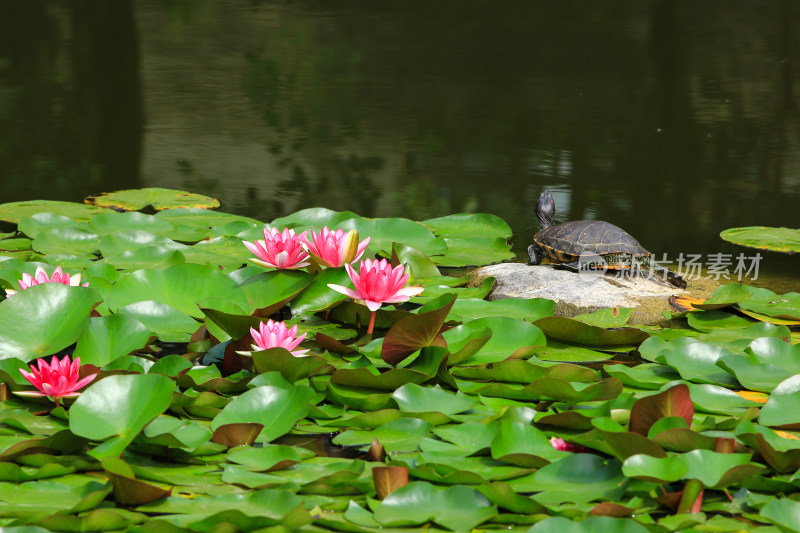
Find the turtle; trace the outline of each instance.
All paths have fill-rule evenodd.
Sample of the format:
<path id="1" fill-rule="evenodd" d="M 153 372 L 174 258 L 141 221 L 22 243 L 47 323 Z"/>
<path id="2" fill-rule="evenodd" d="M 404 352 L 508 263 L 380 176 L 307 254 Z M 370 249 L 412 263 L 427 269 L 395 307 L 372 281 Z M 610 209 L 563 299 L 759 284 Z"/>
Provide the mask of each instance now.
<path id="1" fill-rule="evenodd" d="M 541 193 L 537 202 L 536 212 L 541 228 L 533 237 L 534 244 L 528 247 L 529 265 L 538 265 L 545 258 L 563 268 L 574 271 L 589 269 L 594 270 L 603 269 L 616 270 L 647 269 L 657 274 L 673 285 L 682 289 L 687 287 L 687 282 L 679 275 L 664 266 L 651 262 L 650 253 L 637 240 L 624 230 L 608 222 L 596 220 L 580 220 L 554 225 L 555 203 L 550 193 L 546 190 Z"/>

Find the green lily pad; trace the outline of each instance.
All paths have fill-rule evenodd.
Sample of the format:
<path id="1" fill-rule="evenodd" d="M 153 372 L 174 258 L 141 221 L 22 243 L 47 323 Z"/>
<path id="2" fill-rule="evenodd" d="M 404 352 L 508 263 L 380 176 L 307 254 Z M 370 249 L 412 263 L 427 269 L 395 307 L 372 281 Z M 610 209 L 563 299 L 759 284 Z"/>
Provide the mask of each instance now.
<path id="1" fill-rule="evenodd" d="M 717 384 L 730 387 L 737 387 L 739 384 L 733 376 L 718 366 L 717 362 L 731 353 L 722 347 L 704 343 L 688 337 L 674 339 L 669 343 L 657 338 L 650 339 L 640 348 L 640 352 L 645 359 L 665 363 L 679 373 L 684 379 L 695 382 Z M 654 350 L 660 348 L 653 359 Z"/>
<path id="2" fill-rule="evenodd" d="M 730 283 L 717 288 L 713 294 L 701 304 L 693 304 L 694 307 L 706 310 L 710 310 L 722 308 L 734 305 L 749 299 L 751 297 L 751 293 L 739 283 Z"/>
<path id="3" fill-rule="evenodd" d="M 151 245 L 131 250 L 127 249 L 116 255 L 106 255 L 102 260 L 107 264 L 112 265 L 116 268 L 122 270 L 153 269 L 162 269 L 186 262 L 186 258 L 182 252 L 178 249 L 171 247 L 156 245 Z"/>
<path id="4" fill-rule="evenodd" d="M 83 364 L 92 364 L 99 367 L 103 367 L 115 359 L 129 354 L 133 351 L 145 348 L 151 339 L 151 332 L 140 322 L 131 316 L 123 314 L 117 314 L 104 317 L 96 317 L 90 318 L 89 323 L 78 341 L 74 353 L 74 357 L 80 357 Z"/>
<path id="5" fill-rule="evenodd" d="M 340 227 L 346 231 L 356 228 L 361 236 L 370 236 L 370 242 L 367 249 L 369 253 L 376 254 L 381 251 L 387 255 L 391 254 L 393 242 L 398 242 L 411 247 L 429 256 L 445 254 L 448 247 L 442 239 L 437 239 L 423 224 L 402 218 L 387 218 L 369 219 L 356 217 L 341 222 Z"/>
<path id="6" fill-rule="evenodd" d="M 629 481 L 621 471 L 621 463 L 615 459 L 605 459 L 597 455 L 580 453 L 569 455 L 557 460 L 528 476 L 508 481 L 517 492 L 539 492 L 532 497 L 543 504 L 555 504 L 568 502 L 579 503 L 603 500 L 616 500 L 624 494 Z"/>
<path id="7" fill-rule="evenodd" d="M 740 303 L 739 306 L 742 310 L 750 311 L 772 317 L 800 321 L 800 293 L 795 292 L 791 292 L 779 295 L 766 289 L 761 289 L 747 288 L 753 294 L 751 298 Z"/>
<path id="8" fill-rule="evenodd" d="M 630 318 L 633 308 L 618 308 L 604 308 L 591 313 L 580 314 L 573 317 L 575 319 L 587 324 L 603 328 L 614 328 L 623 327 Z"/>
<path id="9" fill-rule="evenodd" d="M 27 361 L 57 352 L 68 346 L 77 340 L 88 323 L 92 310 L 100 301 L 99 295 L 91 289 L 83 287 L 73 287 L 58 283 L 43 283 L 21 291 L 15 295 L 0 302 L 0 359 L 14 357 Z"/>
<path id="10" fill-rule="evenodd" d="M 720 233 L 721 238 L 732 243 L 747 247 L 786 253 L 793 253 L 800 252 L 800 229 L 795 229 L 779 227 L 750 226 L 752 227 L 744 227 L 732 228 L 725 230 Z"/>
<path id="11" fill-rule="evenodd" d="M 327 309 L 337 302 L 342 301 L 348 297 L 338 292 L 331 290 L 328 286 L 329 283 L 346 286 L 351 282 L 349 276 L 344 268 L 330 268 L 324 270 L 313 277 L 310 283 L 305 286 L 301 293 L 291 300 L 291 305 L 293 313 L 297 314 L 306 313 L 311 313 Z"/>
<path id="12" fill-rule="evenodd" d="M 269 442 L 289 432 L 294 426 L 297 421 L 306 416 L 313 392 L 310 388 L 303 386 L 295 386 L 289 389 L 272 386 L 261 386 L 252 389 L 235 398 L 213 419 L 211 429 L 215 430 L 223 425 L 238 423 L 258 423 L 264 426 L 260 437 Z"/>
<path id="13" fill-rule="evenodd" d="M 118 309 L 116 314 L 129 316 L 144 325 L 146 329 L 154 333 L 164 342 L 188 342 L 192 334 L 197 331 L 201 324 L 186 314 L 167 304 L 156 301 L 136 301 Z"/>
<path id="14" fill-rule="evenodd" d="M 537 298 L 530 299 L 510 298 L 490 301 L 473 298 L 458 298 L 454 304 L 447 319 L 465 322 L 486 317 L 506 317 L 533 322 L 543 317 L 552 316 L 555 304 L 552 300 Z"/>
<path id="15" fill-rule="evenodd" d="M 552 517 L 539 522 L 530 528 L 526 533 L 593 533 L 597 532 L 610 533 L 646 533 L 648 529 L 634 521 L 626 519 L 603 516 L 591 516 L 586 519 L 581 521 L 572 521 L 566 518 L 560 517 Z"/>
<path id="16" fill-rule="evenodd" d="M 178 190 L 159 188 L 142 188 L 103 193 L 90 196 L 85 199 L 86 204 L 94 206 L 111 208 L 128 211 L 136 211 L 151 205 L 157 212 L 165 209 L 180 208 L 212 209 L 220 206 L 219 201 L 210 197 Z"/>
<path id="17" fill-rule="evenodd" d="M 113 375 L 96 382 L 86 389 L 70 408 L 70 430 L 77 435 L 94 440 L 104 440 L 104 442 L 87 453 L 98 459 L 114 455 L 119 456 L 145 425 L 168 408 L 172 399 L 172 391 L 175 385 L 170 378 L 156 374 L 144 375 Z"/>
<path id="18" fill-rule="evenodd" d="M 89 256 L 98 249 L 100 239 L 98 235 L 82 227 L 76 226 L 70 227 L 62 227 L 46 230 L 38 234 L 36 238 L 32 241 L 32 248 L 41 254 L 49 255 L 52 254 L 69 254 L 73 255 L 78 254 Z"/>
<path id="19" fill-rule="evenodd" d="M 514 258 L 515 254 L 511 250 L 506 238 L 444 238 L 448 250 L 445 255 L 430 257 L 436 265 L 446 267 L 459 267 L 475 265 L 483 265 L 507 261 Z"/>
<path id="20" fill-rule="evenodd" d="M 494 459 L 521 466 L 538 468 L 546 465 L 569 454 L 569 452 L 556 450 L 552 445 L 545 434 L 533 426 L 511 421 L 503 421 L 491 444 L 491 454 Z"/>
<path id="21" fill-rule="evenodd" d="M 459 213 L 425 220 L 420 222 L 439 236 L 467 238 L 508 238 L 512 236 L 512 231 L 509 225 L 503 220 L 495 215 L 478 213 Z"/>
<path id="22" fill-rule="evenodd" d="M 415 451 L 419 446 L 420 440 L 429 433 L 431 424 L 419 418 L 403 417 L 382 425 L 372 430 L 348 430 L 334 437 L 333 443 L 344 446 L 362 446 L 370 444 L 377 439 L 387 451 Z"/>
<path id="23" fill-rule="evenodd" d="M 385 498 L 375 510 L 374 519 L 383 526 L 416 526 L 432 522 L 453 531 L 468 531 L 497 514 L 497 508 L 491 504 L 487 498 L 474 489 L 463 486 L 440 488 L 425 482 L 413 482 L 394 491 Z"/>
<path id="24" fill-rule="evenodd" d="M 777 426 L 800 427 L 796 414 L 800 408 L 800 375 L 795 375 L 786 379 L 777 385 L 762 408 L 759 418 L 759 422 L 765 426 Z"/>
<path id="25" fill-rule="evenodd" d="M 175 227 L 167 221 L 150 215 L 133 211 L 125 212 L 118 212 L 109 210 L 105 210 L 90 221 L 89 228 L 98 235 L 103 235 L 140 230 L 166 237 L 170 237 Z"/>
<path id="26" fill-rule="evenodd" d="M 248 303 L 242 291 L 233 280 L 211 267 L 193 264 L 178 264 L 162 270 L 144 269 L 122 276 L 112 289 L 106 301 L 110 309 L 116 310 L 134 302 L 147 301 L 156 301 L 170 306 L 194 318 L 200 318 L 204 316 L 197 303 L 204 299 L 224 294 L 227 300 L 243 309 L 248 308 Z"/>
<path id="27" fill-rule="evenodd" d="M 489 340 L 476 354 L 471 356 L 468 361 L 473 364 L 478 364 L 502 361 L 521 349 L 525 349 L 546 344 L 545 336 L 539 328 L 527 322 L 504 317 L 486 317 L 488 318 L 477 319 L 446 331 L 443 335 L 452 354 L 461 349 L 471 340 L 474 333 L 483 331 L 487 328 L 494 332 L 502 332 L 502 334 L 495 334 Z"/>
<path id="28" fill-rule="evenodd" d="M 650 481 L 661 484 L 673 482 L 686 477 L 689 472 L 689 467 L 684 459 L 680 456 L 671 456 L 658 458 L 643 454 L 639 454 L 628 457 L 623 463 L 622 468 L 622 472 L 628 477 Z"/>
<path id="29" fill-rule="evenodd" d="M 96 214 L 102 212 L 102 209 L 77 203 L 60 201 L 38 200 L 32 201 L 25 201 L 0 204 L 0 220 L 14 223 L 18 223 L 21 219 L 41 213 L 47 213 L 67 217 L 79 222 L 87 222 Z"/>
<path id="30" fill-rule="evenodd" d="M 434 387 L 424 387 L 413 383 L 409 383 L 397 389 L 392 395 L 401 411 L 416 413 L 434 411 L 449 415 L 454 415 L 473 408 L 479 403 L 475 399 L 459 393 L 454 394 L 441 389 L 438 385 Z"/>

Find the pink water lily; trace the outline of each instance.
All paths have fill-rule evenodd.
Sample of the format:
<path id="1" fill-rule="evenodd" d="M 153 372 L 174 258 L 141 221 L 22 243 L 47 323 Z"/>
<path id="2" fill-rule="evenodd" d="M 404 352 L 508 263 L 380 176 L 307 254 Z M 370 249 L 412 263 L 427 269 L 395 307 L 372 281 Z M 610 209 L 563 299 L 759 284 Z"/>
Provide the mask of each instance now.
<path id="1" fill-rule="evenodd" d="M 298 328 L 296 324 L 289 329 L 284 321 L 277 322 L 270 319 L 265 323 L 261 322 L 258 330 L 251 328 L 250 332 L 255 344 L 251 345 L 254 351 L 266 350 L 271 348 L 280 347 L 284 348 L 292 353 L 296 357 L 302 357 L 306 356 L 310 349 L 294 349 L 306 338 L 306 333 L 298 335 Z"/>
<path id="2" fill-rule="evenodd" d="M 362 256 L 370 240 L 370 236 L 359 242 L 359 234 L 357 230 L 346 232 L 342 229 L 332 231 L 324 226 L 318 234 L 311 230 L 311 240 L 304 238 L 305 248 L 312 258 L 318 265 L 331 268 L 339 267 L 356 261 Z"/>
<path id="3" fill-rule="evenodd" d="M 63 272 L 60 266 L 55 268 L 52 276 L 48 276 L 43 267 L 38 266 L 33 276 L 26 273 L 22 273 L 22 279 L 18 281 L 21 291 L 36 285 L 43 283 L 59 283 L 72 286 L 76 286 L 80 285 L 81 277 L 80 273 L 72 275 Z M 19 291 L 11 289 L 6 289 L 6 295 L 11 296 L 15 294 Z M 81 286 L 88 287 L 88 281 Z"/>
<path id="4" fill-rule="evenodd" d="M 586 447 L 578 444 L 570 443 L 566 442 L 563 438 L 557 437 L 551 437 L 549 440 L 551 444 L 556 450 L 572 452 L 573 453 L 588 453 L 590 450 Z"/>
<path id="5" fill-rule="evenodd" d="M 72 362 L 69 356 L 65 355 L 60 361 L 54 356 L 49 364 L 44 358 L 37 359 L 36 366 L 30 365 L 30 371 L 20 369 L 20 374 L 39 391 L 23 391 L 16 393 L 23 396 L 47 396 L 54 400 L 58 408 L 60 398 L 69 397 L 76 397 L 80 395 L 79 390 L 94 380 L 97 374 L 91 374 L 79 380 L 80 357 L 76 357 Z"/>
<path id="6" fill-rule="evenodd" d="M 373 330 L 376 310 L 384 303 L 396 303 L 408 301 L 411 297 L 421 293 L 424 289 L 418 286 L 404 287 L 410 276 L 402 265 L 393 268 L 385 259 L 375 260 L 366 259 L 361 261 L 360 270 L 357 274 L 350 264 L 344 264 L 355 289 L 351 289 L 340 285 L 328 284 L 328 287 L 366 305 L 368 309 L 372 312 L 367 332 L 371 334 Z"/>
<path id="7" fill-rule="evenodd" d="M 284 228 L 282 232 L 274 228 L 264 228 L 264 240 L 257 240 L 253 242 L 243 241 L 243 244 L 258 258 L 250 258 L 251 262 L 263 267 L 281 269 L 297 269 L 309 266 L 309 255 L 303 247 L 303 243 L 306 239 L 306 231 L 298 235 L 292 229 Z"/>

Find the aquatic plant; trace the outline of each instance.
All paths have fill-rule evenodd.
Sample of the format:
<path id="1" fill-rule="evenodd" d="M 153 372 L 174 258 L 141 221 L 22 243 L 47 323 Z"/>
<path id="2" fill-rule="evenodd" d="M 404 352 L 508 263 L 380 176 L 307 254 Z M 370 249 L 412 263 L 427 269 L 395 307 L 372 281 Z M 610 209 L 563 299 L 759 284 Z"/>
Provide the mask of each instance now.
<path id="1" fill-rule="evenodd" d="M 0 217 L 11 230 L 0 235 L 0 287 L 13 291 L 24 274 L 35 278 L 38 267 L 80 273 L 89 287 L 41 282 L 0 301 L 0 525 L 62 531 L 159 530 L 393 531 L 499 529 L 548 533 L 576 530 L 628 533 L 687 531 L 797 531 L 800 455 L 800 334 L 800 296 L 736 284 L 723 285 L 707 300 L 684 300 L 667 327 L 629 325 L 630 310 L 604 310 L 571 318 L 553 316 L 554 304 L 549 299 L 485 301 L 494 280 L 467 287 L 468 276 L 449 269 L 511 259 L 509 226 L 493 215 L 457 214 L 418 222 L 399 218 L 372 219 L 315 207 L 268 222 L 271 227 L 320 235 L 323 228 L 349 228 L 368 238 L 360 268 L 280 269 L 250 263 L 250 244 L 264 237 L 264 221 L 211 210 L 217 201 L 179 191 L 145 189 L 93 196 L 86 204 L 40 201 L 0 204 Z M 25 374 L 64 363 L 65 352 L 83 364 L 84 376 L 96 375 L 66 411 L 63 400 L 44 415 Z M 363 279 L 385 275 L 385 294 L 413 278 L 414 292 L 394 307 L 372 293 L 373 310 L 349 296 L 329 288 L 351 284 L 349 270 Z M 370 335 L 363 336 L 359 326 L 373 321 Z"/>
<path id="2" fill-rule="evenodd" d="M 355 288 L 351 289 L 337 284 L 327 284 L 330 288 L 364 304 L 371 313 L 367 334 L 373 333 L 376 312 L 384 303 L 399 303 L 408 301 L 412 297 L 424 292 L 424 288 L 419 286 L 405 287 L 410 275 L 406 273 L 404 265 L 398 265 L 393 268 L 385 259 L 375 260 L 366 259 L 361 261 L 360 268 L 357 273 L 348 263 L 344 266 Z"/>
<path id="3" fill-rule="evenodd" d="M 277 322 L 270 319 L 266 322 L 260 322 L 258 330 L 251 328 L 250 332 L 255 344 L 252 345 L 253 350 L 266 350 L 272 348 L 279 347 L 284 348 L 296 357 L 304 357 L 309 351 L 309 349 L 294 349 L 306 338 L 306 333 L 298 334 L 298 326 L 294 325 L 289 329 L 283 321 Z"/>
<path id="4" fill-rule="evenodd" d="M 370 240 L 370 236 L 359 242 L 359 234 L 357 230 L 351 230 L 346 232 L 342 229 L 330 231 L 326 225 L 317 233 L 311 228 L 311 239 L 305 238 L 305 248 L 315 263 L 322 267 L 334 268 L 355 262 L 363 255 Z"/>
<path id="5" fill-rule="evenodd" d="M 287 269 L 297 269 L 309 266 L 308 255 L 303 246 L 306 236 L 306 231 L 298 235 L 292 229 L 284 228 L 282 232 L 272 227 L 263 229 L 264 240 L 257 239 L 253 242 L 243 241 L 243 244 L 258 258 L 249 258 L 253 263 L 266 268 Z"/>
<path id="6" fill-rule="evenodd" d="M 74 286 L 80 285 L 81 277 L 80 273 L 71 275 L 63 272 L 60 266 L 55 267 L 52 275 L 49 277 L 43 267 L 38 266 L 34 275 L 23 273 L 22 278 L 18 282 L 21 291 L 31 287 L 43 283 L 61 283 L 65 285 Z M 11 296 L 19 292 L 12 289 L 6 289 L 6 295 Z M 88 281 L 82 285 L 88 288 Z"/>
<path id="7" fill-rule="evenodd" d="M 95 379 L 96 374 L 89 374 L 80 380 L 80 357 L 75 357 L 73 361 L 66 355 L 60 360 L 54 355 L 49 363 L 43 358 L 38 359 L 35 366 L 31 365 L 29 370 L 19 369 L 20 374 L 39 391 L 19 391 L 18 394 L 22 396 L 43 396 L 53 399 L 58 407 L 61 398 L 76 397 L 81 393 L 77 392 Z"/>

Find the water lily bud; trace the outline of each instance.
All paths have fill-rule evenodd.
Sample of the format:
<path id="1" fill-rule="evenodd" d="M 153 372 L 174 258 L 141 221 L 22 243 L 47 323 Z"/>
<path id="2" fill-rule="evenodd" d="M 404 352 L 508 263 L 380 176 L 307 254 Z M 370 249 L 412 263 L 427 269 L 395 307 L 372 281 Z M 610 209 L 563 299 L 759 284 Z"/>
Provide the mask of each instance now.
<path id="1" fill-rule="evenodd" d="M 341 264 L 348 264 L 354 261 L 359 253 L 359 233 L 357 230 L 353 229 L 346 234 L 342 240 L 340 246 Z"/>

